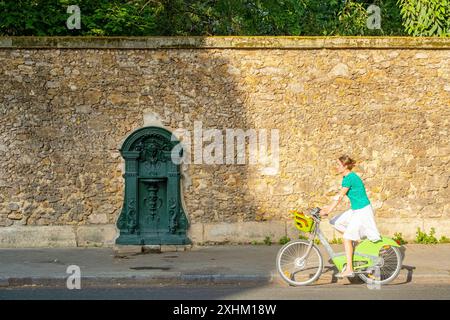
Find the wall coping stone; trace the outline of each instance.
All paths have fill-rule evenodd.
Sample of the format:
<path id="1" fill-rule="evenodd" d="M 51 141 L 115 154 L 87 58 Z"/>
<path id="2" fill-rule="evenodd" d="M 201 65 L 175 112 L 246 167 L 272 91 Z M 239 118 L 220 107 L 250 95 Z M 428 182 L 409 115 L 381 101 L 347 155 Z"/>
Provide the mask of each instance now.
<path id="1" fill-rule="evenodd" d="M 133 37 L 95 37 L 83 36 L 49 37 L 18 36 L 20 37 L 0 37 L 0 49 L 291 49 L 297 49 L 301 50 L 310 49 L 417 49 L 450 50 L 450 38 L 428 37 L 326 37 L 319 36 L 315 37 L 287 36 L 171 36 Z"/>

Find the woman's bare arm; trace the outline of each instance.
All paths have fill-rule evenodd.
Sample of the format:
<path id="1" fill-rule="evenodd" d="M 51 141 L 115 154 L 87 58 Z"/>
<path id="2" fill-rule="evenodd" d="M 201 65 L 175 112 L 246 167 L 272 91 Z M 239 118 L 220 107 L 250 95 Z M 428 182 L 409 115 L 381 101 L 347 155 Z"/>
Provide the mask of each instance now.
<path id="1" fill-rule="evenodd" d="M 320 214 L 325 216 L 326 215 L 327 215 L 335 209 L 335 207 L 339 205 L 339 204 L 347 193 L 349 189 L 348 187 L 343 187 L 340 191 L 336 200 L 333 201 L 329 206 L 325 206 L 321 211 Z"/>

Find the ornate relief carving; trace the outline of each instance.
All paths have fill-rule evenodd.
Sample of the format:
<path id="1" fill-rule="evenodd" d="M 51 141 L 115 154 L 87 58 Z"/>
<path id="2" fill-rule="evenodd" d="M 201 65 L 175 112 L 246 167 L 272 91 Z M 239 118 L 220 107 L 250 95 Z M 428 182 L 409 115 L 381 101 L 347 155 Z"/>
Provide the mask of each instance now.
<path id="1" fill-rule="evenodd" d="M 152 223 L 159 208 L 161 208 L 163 201 L 161 198 L 159 198 L 157 194 L 159 189 L 158 184 L 154 183 L 152 183 L 147 186 L 148 196 L 144 198 L 144 205 L 147 210 L 145 210 L 149 213 L 146 219 L 147 219 L 147 223 Z M 158 219 L 159 221 L 159 216 Z"/>
<path id="2" fill-rule="evenodd" d="M 151 175 L 157 175 L 159 170 L 161 170 L 162 164 L 167 161 L 170 160 L 170 156 L 166 156 L 166 154 L 170 154 L 172 147 L 172 143 L 162 136 L 158 134 L 154 133 L 145 133 L 140 139 L 133 149 L 136 151 L 141 151 L 139 159 L 144 167 L 146 172 Z"/>
<path id="3" fill-rule="evenodd" d="M 127 216 L 128 217 L 127 226 L 129 233 L 135 233 L 136 229 L 136 208 L 135 201 L 134 199 L 130 199 L 128 203 L 128 207 Z"/>
<path id="4" fill-rule="evenodd" d="M 169 229 L 170 233 L 174 234 L 178 226 L 177 217 L 177 212 L 176 207 L 177 209 L 177 204 L 174 198 L 170 198 L 169 202 L 169 220 L 170 218 Z"/>

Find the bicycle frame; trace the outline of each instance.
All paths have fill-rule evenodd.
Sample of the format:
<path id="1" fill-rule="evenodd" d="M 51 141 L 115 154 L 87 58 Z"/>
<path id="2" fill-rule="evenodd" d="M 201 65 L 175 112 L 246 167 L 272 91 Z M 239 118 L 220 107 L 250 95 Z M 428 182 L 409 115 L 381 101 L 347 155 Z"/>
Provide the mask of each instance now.
<path id="1" fill-rule="evenodd" d="M 385 246 L 394 246 L 399 247 L 399 245 L 393 240 L 387 237 L 382 237 L 382 239 L 376 242 L 371 241 L 366 239 L 361 242 L 355 247 L 353 257 L 353 263 L 357 262 L 357 265 L 353 266 L 355 273 L 365 273 L 372 272 L 374 267 L 380 266 L 384 263 L 383 259 L 379 256 L 379 250 Z M 321 219 L 313 215 L 311 215 L 315 222 L 314 230 L 309 239 L 310 244 L 305 254 L 302 258 L 303 259 L 308 257 L 314 243 L 315 238 L 318 238 L 323 245 L 331 260 L 340 272 L 342 271 L 347 262 L 346 256 L 345 252 L 337 253 L 334 251 L 326 238 L 320 229 Z"/>

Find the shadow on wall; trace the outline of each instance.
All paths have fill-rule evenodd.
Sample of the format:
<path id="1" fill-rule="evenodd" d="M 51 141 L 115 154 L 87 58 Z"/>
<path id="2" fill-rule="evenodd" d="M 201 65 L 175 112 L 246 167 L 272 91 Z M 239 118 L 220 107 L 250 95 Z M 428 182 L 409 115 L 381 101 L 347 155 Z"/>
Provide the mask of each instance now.
<path id="1" fill-rule="evenodd" d="M 1 50 L 0 57 L 4 61 L 0 78 L 5 85 L 0 100 L 2 104 L 2 149 L 7 157 L 0 165 L 2 169 L 1 183 L 3 206 L 0 217 L 0 226 L 9 226 L 13 223 L 25 225 L 74 225 L 115 223 L 122 207 L 124 180 L 122 176 L 123 161 L 117 147 L 131 132 L 144 125 L 144 115 L 152 114 L 157 117 L 163 126 L 172 130 L 183 128 L 189 130 L 194 148 L 194 122 L 199 120 L 204 131 L 208 129 L 219 129 L 225 142 L 225 128 L 248 130 L 254 125 L 247 120 L 246 97 L 238 83 L 240 75 L 232 71 L 222 49 L 173 48 L 169 49 L 135 49 L 111 50 L 95 49 Z M 234 164 L 189 164 L 186 173 L 192 183 L 184 188 L 186 211 L 191 223 L 228 222 L 255 220 L 256 210 L 253 191 L 247 185 L 248 165 L 236 164 L 237 158 L 234 154 Z M 205 138 L 204 147 L 211 143 Z"/>
<path id="2" fill-rule="evenodd" d="M 157 61 L 152 67 L 161 77 L 155 82 L 150 84 L 144 76 L 142 86 L 148 91 L 139 100 L 139 109 L 159 120 L 163 126 L 173 131 L 183 129 L 185 130 L 180 136 L 185 146 L 190 146 L 187 156 L 189 164 L 185 166 L 183 190 L 185 206 L 191 224 L 217 222 L 235 222 L 247 220 L 254 220 L 256 211 L 253 192 L 247 186 L 248 172 L 248 150 L 246 164 L 237 164 L 237 149 L 234 143 L 233 164 L 226 164 L 226 153 L 225 146 L 227 142 L 225 129 L 241 129 L 245 131 L 253 127 L 248 121 L 245 100 L 245 94 L 239 86 L 239 75 L 230 73 L 230 64 L 221 50 L 207 49 L 175 49 L 167 50 L 143 51 L 146 61 Z M 155 81 L 154 76 L 148 81 Z M 217 129 L 214 133 L 209 129 Z"/>

